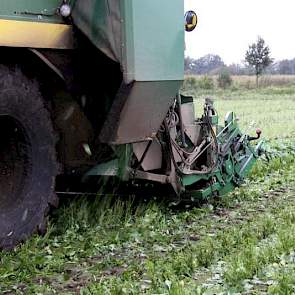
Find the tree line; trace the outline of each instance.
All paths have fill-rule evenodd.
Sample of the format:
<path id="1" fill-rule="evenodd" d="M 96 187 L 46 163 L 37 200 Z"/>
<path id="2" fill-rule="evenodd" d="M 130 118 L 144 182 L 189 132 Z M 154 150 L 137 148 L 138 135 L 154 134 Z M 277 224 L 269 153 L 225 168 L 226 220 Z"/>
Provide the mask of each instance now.
<path id="1" fill-rule="evenodd" d="M 208 54 L 200 58 L 196 59 L 189 57 L 185 57 L 185 70 L 186 74 L 207 75 L 216 75 L 226 70 L 232 75 L 255 75 L 255 69 L 251 66 L 246 63 L 225 65 L 224 61 L 222 59 L 219 55 L 212 54 Z M 295 75 L 295 58 L 293 59 L 286 59 L 274 62 L 266 67 L 263 73 L 270 74 L 291 75 Z"/>
<path id="2" fill-rule="evenodd" d="M 263 73 L 272 74 L 295 75 L 295 58 L 290 60 L 287 59 L 275 62 L 271 55 L 270 47 L 267 45 L 262 37 L 258 36 L 257 41 L 249 45 L 247 50 L 245 53 L 245 61 L 241 64 L 232 64 L 227 66 L 219 55 L 212 54 L 208 54 L 198 59 L 194 59 L 189 57 L 185 58 L 185 72 L 188 74 L 218 74 L 221 78 L 221 76 L 230 78 L 230 75 L 247 75 L 256 74 L 256 85 L 259 86 L 259 78 Z"/>

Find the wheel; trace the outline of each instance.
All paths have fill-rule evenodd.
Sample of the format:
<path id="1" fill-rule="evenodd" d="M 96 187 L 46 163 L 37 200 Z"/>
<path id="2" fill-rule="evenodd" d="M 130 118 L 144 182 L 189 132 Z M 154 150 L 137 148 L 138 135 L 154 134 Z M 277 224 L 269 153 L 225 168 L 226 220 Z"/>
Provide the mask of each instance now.
<path id="1" fill-rule="evenodd" d="M 29 79 L 17 68 L 10 68 L 0 64 L 0 184 L 0 249 L 10 249 L 36 232 L 45 232 L 47 215 L 51 205 L 57 205 L 57 198 L 55 194 L 55 180 L 58 170 L 55 148 L 55 136 L 49 112 L 45 107 L 44 102 L 37 83 Z"/>

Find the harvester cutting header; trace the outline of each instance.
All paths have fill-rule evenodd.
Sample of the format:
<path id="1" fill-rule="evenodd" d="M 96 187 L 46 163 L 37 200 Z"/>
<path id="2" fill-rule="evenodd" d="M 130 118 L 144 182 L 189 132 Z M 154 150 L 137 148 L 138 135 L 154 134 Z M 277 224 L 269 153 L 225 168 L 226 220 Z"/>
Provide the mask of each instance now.
<path id="1" fill-rule="evenodd" d="M 180 199 L 196 199 L 225 194 L 241 183 L 257 159 L 261 144 L 254 146 L 249 142 L 259 138 L 260 133 L 254 138 L 240 132 L 235 114 L 230 111 L 221 125 L 212 101 L 206 98 L 203 115 L 197 119 L 194 110 L 194 98 L 181 95 L 180 90 L 184 76 L 184 31 L 192 31 L 197 23 L 197 16 L 191 10 L 184 15 L 183 0 L 151 0 L 147 1 L 131 0 L 81 0 L 71 1 L 49 0 L 2 0 L 0 6 L 0 127 L 2 136 L 0 146 L 0 248 L 10 248 L 37 231 L 42 232 L 46 229 L 46 216 L 50 207 L 57 205 L 56 191 L 73 192 L 82 187 L 94 186 L 99 190 L 102 179 L 118 179 L 120 188 L 143 187 L 156 191 L 165 190 L 168 196 L 171 192 Z"/>

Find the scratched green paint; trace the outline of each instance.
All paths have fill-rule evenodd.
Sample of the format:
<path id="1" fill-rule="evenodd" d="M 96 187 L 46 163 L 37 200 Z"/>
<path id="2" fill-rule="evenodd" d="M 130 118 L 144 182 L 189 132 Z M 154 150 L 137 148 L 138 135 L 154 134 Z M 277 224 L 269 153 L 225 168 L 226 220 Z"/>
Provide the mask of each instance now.
<path id="1" fill-rule="evenodd" d="M 1 0 L 0 7 L 0 18 L 10 19 L 25 20 L 31 21 L 52 22 L 62 22 L 62 18 L 57 15 L 56 12 L 57 8 L 61 5 L 62 1 L 60 0 L 5 0 Z"/>

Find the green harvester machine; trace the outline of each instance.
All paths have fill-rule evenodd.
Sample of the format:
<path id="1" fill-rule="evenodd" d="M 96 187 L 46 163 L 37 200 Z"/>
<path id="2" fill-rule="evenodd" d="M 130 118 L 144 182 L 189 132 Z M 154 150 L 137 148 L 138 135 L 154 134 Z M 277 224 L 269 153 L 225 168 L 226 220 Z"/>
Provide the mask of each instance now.
<path id="1" fill-rule="evenodd" d="M 260 153 L 261 143 L 254 145 L 249 143 L 259 138 L 260 130 L 254 138 L 240 132 L 235 114 L 230 111 L 221 124 L 212 101 L 206 98 L 203 115 L 196 119 L 193 97 L 181 95 L 180 90 L 184 77 L 184 31 L 192 31 L 196 25 L 197 17 L 191 10 L 184 15 L 184 0 L 54 0 L 2 0 L 0 4 L 0 241 L 0 249 L 10 249 L 36 232 L 44 233 L 49 209 L 57 205 L 57 194 L 82 192 L 91 186 L 98 192 L 103 184 L 109 190 L 107 179 L 117 180 L 119 191 L 142 189 L 143 192 L 166 192 L 167 197 L 174 195 L 180 200 L 199 200 L 228 193 L 243 182 Z"/>

